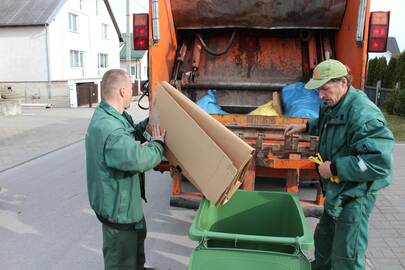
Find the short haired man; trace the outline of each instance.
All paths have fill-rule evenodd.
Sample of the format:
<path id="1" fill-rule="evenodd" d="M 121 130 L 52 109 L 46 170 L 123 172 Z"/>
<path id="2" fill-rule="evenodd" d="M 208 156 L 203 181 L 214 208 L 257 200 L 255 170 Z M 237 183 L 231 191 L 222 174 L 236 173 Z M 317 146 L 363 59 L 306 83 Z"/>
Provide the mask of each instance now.
<path id="1" fill-rule="evenodd" d="M 101 83 L 102 101 L 95 111 L 89 125 L 85 139 L 87 172 L 87 182 L 89 201 L 98 218 L 102 223 L 104 264 L 106 270 L 115 269 L 144 269 L 145 258 L 144 247 L 144 241 L 146 237 L 146 226 L 143 214 L 141 198 L 145 200 L 144 181 L 144 172 L 153 168 L 161 162 L 163 155 L 164 134 L 156 124 L 152 129 L 152 140 L 147 142 L 143 135 L 148 122 L 148 118 L 135 126 L 131 116 L 125 110 L 130 106 L 132 95 L 132 85 L 130 77 L 125 71 L 118 69 L 112 69 L 105 73 Z"/>
<path id="2" fill-rule="evenodd" d="M 325 162 L 318 168 L 325 197 L 324 210 L 315 231 L 315 260 L 312 264 L 312 269 L 337 269 L 341 270 L 358 269 L 365 269 L 365 254 L 368 242 L 368 220 L 376 199 L 376 192 L 390 184 L 393 159 L 392 155 L 394 140 L 391 132 L 388 128 L 383 113 L 368 98 L 363 92 L 352 87 L 350 72 L 347 67 L 337 60 L 327 60 L 317 65 L 313 72 L 313 78 L 304 86 L 309 89 L 318 89 L 320 98 L 324 101 L 325 105 L 321 107 L 318 119 L 312 119 L 305 125 L 292 125 L 286 129 L 285 135 L 289 135 L 307 131 L 311 134 L 320 136 L 318 150 Z M 334 182 L 332 176 L 337 176 L 340 181 Z"/>

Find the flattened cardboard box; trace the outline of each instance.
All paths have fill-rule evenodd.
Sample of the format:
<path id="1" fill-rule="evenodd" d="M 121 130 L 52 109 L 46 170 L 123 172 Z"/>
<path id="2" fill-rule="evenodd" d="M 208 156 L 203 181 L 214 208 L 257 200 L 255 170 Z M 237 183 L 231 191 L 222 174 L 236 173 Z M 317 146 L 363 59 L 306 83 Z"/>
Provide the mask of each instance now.
<path id="1" fill-rule="evenodd" d="M 152 106 L 150 119 L 151 123 L 159 123 L 166 131 L 165 146 L 165 156 L 173 166 L 181 168 L 181 172 L 209 201 L 217 206 L 226 203 L 242 183 L 249 163 L 253 156 L 254 149 L 199 107 L 176 89 L 165 81 L 158 85 Z"/>

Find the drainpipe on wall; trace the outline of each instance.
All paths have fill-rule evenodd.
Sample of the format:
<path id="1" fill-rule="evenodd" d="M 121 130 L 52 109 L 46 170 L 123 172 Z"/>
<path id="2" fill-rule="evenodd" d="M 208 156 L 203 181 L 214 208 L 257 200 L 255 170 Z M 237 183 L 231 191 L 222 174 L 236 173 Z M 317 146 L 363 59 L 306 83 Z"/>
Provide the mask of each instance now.
<path id="1" fill-rule="evenodd" d="M 127 12 L 126 19 L 126 30 L 127 34 L 126 39 L 126 53 L 127 71 L 130 76 L 131 74 L 131 40 L 130 31 L 131 23 L 130 4 L 130 0 L 126 0 L 126 14 Z"/>
<path id="2" fill-rule="evenodd" d="M 45 25 L 46 35 L 46 53 L 47 71 L 47 90 L 48 100 L 51 99 L 51 76 L 50 65 L 49 48 L 49 25 L 47 24 Z"/>

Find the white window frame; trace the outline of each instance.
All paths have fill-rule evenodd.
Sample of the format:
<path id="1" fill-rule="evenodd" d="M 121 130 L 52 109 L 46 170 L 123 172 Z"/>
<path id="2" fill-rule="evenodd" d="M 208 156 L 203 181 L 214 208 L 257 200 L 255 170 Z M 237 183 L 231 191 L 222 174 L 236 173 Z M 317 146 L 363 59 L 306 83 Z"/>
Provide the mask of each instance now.
<path id="1" fill-rule="evenodd" d="M 100 53 L 98 55 L 98 68 L 100 69 L 109 67 L 108 66 L 108 54 Z"/>
<path id="2" fill-rule="evenodd" d="M 78 15 L 74 14 L 69 12 L 68 15 L 68 21 L 69 27 L 69 31 L 74 33 L 78 33 Z"/>
<path id="3" fill-rule="evenodd" d="M 108 28 L 109 30 L 108 24 L 103 23 L 102 22 L 101 27 L 102 40 L 106 40 L 110 39 L 108 37 Z"/>
<path id="4" fill-rule="evenodd" d="M 133 66 L 131 66 L 131 71 L 132 73 L 132 68 L 135 68 L 133 69 L 134 73 L 132 74 L 130 74 L 134 76 L 136 80 L 140 80 L 141 78 L 141 62 L 140 64 L 139 60 L 136 60 Z"/>
<path id="5" fill-rule="evenodd" d="M 139 60 L 136 60 L 135 63 L 134 67 L 133 65 L 135 73 L 133 74 L 135 78 L 136 79 L 141 80 L 141 64 Z"/>
<path id="6" fill-rule="evenodd" d="M 70 50 L 70 64 L 71 68 L 83 68 L 84 66 L 84 53 L 83 51 L 75 50 Z"/>

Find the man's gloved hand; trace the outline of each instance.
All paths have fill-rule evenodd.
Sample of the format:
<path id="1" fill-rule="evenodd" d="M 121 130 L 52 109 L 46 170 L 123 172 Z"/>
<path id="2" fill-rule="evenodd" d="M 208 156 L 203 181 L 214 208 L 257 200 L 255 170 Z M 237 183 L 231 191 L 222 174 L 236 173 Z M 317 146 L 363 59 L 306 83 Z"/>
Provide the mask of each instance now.
<path id="1" fill-rule="evenodd" d="M 165 140 L 165 135 L 166 131 L 165 130 L 161 130 L 160 126 L 157 124 L 152 124 L 151 127 L 151 140 L 154 141 L 161 142 L 159 143 L 164 144 Z"/>

